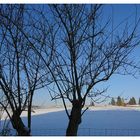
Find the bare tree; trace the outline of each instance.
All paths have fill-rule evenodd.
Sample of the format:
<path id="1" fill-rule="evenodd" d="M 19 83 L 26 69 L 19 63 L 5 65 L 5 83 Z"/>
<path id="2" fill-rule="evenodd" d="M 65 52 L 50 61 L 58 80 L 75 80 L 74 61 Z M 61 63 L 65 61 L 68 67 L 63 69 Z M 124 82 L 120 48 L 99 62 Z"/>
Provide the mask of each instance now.
<path id="1" fill-rule="evenodd" d="M 26 9 L 24 5 L 0 5 L 0 21 L 1 19 L 0 28 L 0 40 L 1 38 L 0 47 L 0 87 L 3 92 L 3 96 L 5 96 L 5 100 L 1 101 L 0 103 L 7 113 L 9 117 L 13 127 L 17 131 L 18 135 L 30 135 L 31 127 L 31 111 L 34 92 L 38 89 L 44 87 L 47 83 L 48 76 L 46 76 L 48 72 L 43 70 L 43 65 L 40 56 L 36 55 L 31 48 L 31 44 L 34 44 L 38 49 L 40 54 L 42 54 L 46 39 L 46 35 L 46 31 L 41 25 L 41 21 L 38 22 L 37 18 L 31 13 L 32 11 Z M 21 118 L 21 113 L 27 109 L 28 111 L 28 127 L 26 127 Z M 47 56 L 44 56 L 49 63 L 51 57 Z M 45 34 L 40 33 L 43 31 Z M 50 49 L 47 50 L 51 53 Z"/>
<path id="2" fill-rule="evenodd" d="M 27 61 L 31 59 L 31 55 L 25 55 L 28 54 L 33 53 L 37 60 L 34 64 L 35 70 L 39 69 L 43 67 L 45 74 L 49 71 L 49 75 L 47 80 L 55 86 L 55 89 L 51 88 L 54 86 L 48 86 L 48 91 L 50 92 L 52 99 L 62 99 L 69 121 L 67 129 L 66 135 L 77 135 L 78 127 L 82 120 L 82 116 L 87 109 L 83 110 L 87 97 L 94 99 L 98 96 L 103 94 L 105 90 L 101 91 L 99 90 L 95 91 L 95 87 L 100 83 L 106 81 L 114 74 L 133 74 L 133 70 L 129 73 L 130 68 L 137 68 L 132 61 L 129 61 L 129 55 L 139 43 L 138 38 L 136 34 L 138 23 L 137 21 L 133 27 L 127 28 L 127 26 L 117 34 L 118 27 L 114 27 L 110 28 L 108 20 L 106 23 L 100 23 L 100 18 L 102 10 L 102 5 L 49 5 L 50 10 L 48 14 L 42 11 L 34 10 L 41 16 L 34 16 L 29 12 L 29 18 L 26 18 L 30 25 L 25 26 L 21 26 L 21 23 L 17 22 L 22 20 L 13 19 L 12 12 L 11 10 L 8 14 L 1 14 L 2 22 L 0 25 L 3 26 L 1 31 L 2 35 L 1 43 L 9 49 L 4 49 L 3 58 L 1 62 L 1 77 L 0 84 L 8 101 L 8 104 L 12 110 L 13 115 L 8 114 L 15 128 L 15 119 L 18 113 L 18 122 L 22 122 L 20 116 L 26 105 L 29 97 L 32 101 L 32 98 L 29 91 L 33 91 L 37 88 L 29 88 L 30 84 L 35 79 L 31 73 L 33 72 L 36 78 L 36 72 L 30 70 L 32 61 Z M 7 65 L 11 69 L 12 77 L 11 75 L 12 80 L 8 80 L 9 73 L 6 77 L 7 69 L 6 70 Z M 67 102 L 71 102 L 72 107 L 69 114 L 67 107 Z M 24 82 L 26 78 L 27 80 L 28 85 L 25 89 Z M 23 80 L 21 75 L 25 75 L 25 79 Z M 14 46 L 11 50 L 7 47 Z M 20 43 L 25 45 L 16 45 Z M 8 84 L 13 80 L 12 84 Z M 28 90 L 24 91 L 28 86 Z M 12 25 L 9 26 L 9 21 Z M 12 63 L 12 69 L 11 66 L 11 61 Z M 18 15 L 14 17 L 19 17 Z M 23 126 L 20 130 L 24 128 Z M 47 4 L 46 8 L 48 8 Z"/>
<path id="3" fill-rule="evenodd" d="M 139 43 L 138 38 L 136 35 L 136 30 L 138 25 L 138 21 L 132 28 L 132 25 L 129 29 L 122 25 L 123 29 L 117 33 L 119 26 L 110 28 L 109 21 L 100 24 L 100 18 L 102 11 L 102 6 L 97 4 L 98 5 L 76 5 L 68 4 L 66 5 L 50 5 L 50 9 L 52 13 L 53 20 L 58 28 L 56 40 L 54 41 L 57 45 L 55 52 L 56 52 L 55 57 L 53 64 L 49 66 L 50 73 L 54 82 L 55 90 L 49 87 L 47 88 L 50 92 L 53 99 L 62 99 L 69 121 L 66 133 L 67 136 L 77 135 L 78 127 L 82 120 L 82 114 L 88 109 L 82 110 L 86 101 L 87 97 L 94 99 L 98 96 L 103 94 L 104 90 L 103 91 L 99 90 L 95 91 L 95 86 L 102 82 L 106 81 L 114 74 L 133 74 L 134 70 L 129 73 L 126 71 L 136 67 L 133 62 L 129 60 L 129 55 L 133 50 Z M 70 102 L 72 106 L 70 113 L 67 108 L 67 103 Z"/>
<path id="4" fill-rule="evenodd" d="M 0 90 L 0 136 L 9 136 L 11 134 L 11 130 L 9 126 L 10 122 L 9 124 L 10 120 L 9 122 L 8 117 L 5 113 L 7 113 L 5 111 L 5 107 L 4 109 L 2 105 L 1 107 L 1 101 L 5 100 L 2 98 L 4 98 L 5 97 L 1 96 L 2 95 L 1 92 L 3 91 Z M 2 104 L 8 104 L 6 102 L 6 100 L 5 103 Z"/>

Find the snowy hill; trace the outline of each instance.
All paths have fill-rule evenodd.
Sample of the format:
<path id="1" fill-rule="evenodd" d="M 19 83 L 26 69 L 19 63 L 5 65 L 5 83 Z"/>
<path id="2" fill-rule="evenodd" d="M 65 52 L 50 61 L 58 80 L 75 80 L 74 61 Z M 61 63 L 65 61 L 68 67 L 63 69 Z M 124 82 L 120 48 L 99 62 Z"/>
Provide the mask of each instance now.
<path id="1" fill-rule="evenodd" d="M 79 135 L 127 135 L 140 135 L 140 111 L 138 110 L 128 108 L 126 109 L 121 108 L 117 108 L 105 110 L 104 108 L 102 109 L 94 110 L 93 108 L 89 110 L 83 115 L 83 117 L 82 122 L 79 128 L 78 136 Z M 64 111 L 59 111 L 57 112 L 52 112 L 40 115 L 34 116 L 33 115 L 32 122 L 32 134 L 35 135 L 65 135 L 65 131 L 67 126 L 68 119 Z"/>
<path id="2" fill-rule="evenodd" d="M 107 107 L 100 106 L 96 107 L 92 107 L 83 115 L 82 122 L 79 128 L 78 135 L 98 135 L 96 136 L 107 135 L 127 135 L 125 136 L 132 135 L 139 135 L 140 137 L 140 108 L 139 106 L 131 107 L 117 107 L 109 106 Z M 68 119 L 65 112 L 63 108 L 45 108 L 43 109 L 35 109 L 32 118 L 32 135 L 53 135 L 51 136 L 58 135 L 65 135 L 65 132 L 67 127 Z M 27 123 L 26 112 L 25 112 L 21 115 L 23 115 L 23 120 L 26 124 Z"/>

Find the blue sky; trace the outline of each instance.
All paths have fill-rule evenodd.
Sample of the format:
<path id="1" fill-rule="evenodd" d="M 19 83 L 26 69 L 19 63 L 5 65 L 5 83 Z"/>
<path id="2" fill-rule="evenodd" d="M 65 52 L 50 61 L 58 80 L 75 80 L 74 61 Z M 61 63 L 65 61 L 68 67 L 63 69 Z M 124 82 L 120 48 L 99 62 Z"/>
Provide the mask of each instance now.
<path id="1" fill-rule="evenodd" d="M 121 75 L 113 75 L 109 80 L 109 81 L 103 83 L 97 86 L 97 87 L 102 89 L 108 87 L 108 89 L 106 95 L 109 95 L 113 97 L 121 96 L 128 99 L 133 96 L 138 99 L 140 96 L 140 72 L 135 76 L 138 78 L 135 78 L 129 75 L 125 76 Z M 111 5 L 104 5 L 103 13 L 102 17 L 103 17 L 102 21 L 107 20 L 110 18 L 113 19 L 114 24 L 114 28 L 116 26 L 125 19 L 127 18 L 128 22 L 133 23 L 135 22 L 135 18 L 136 18 L 140 17 L 140 5 L 130 4 L 122 4 L 118 5 L 115 4 Z M 34 97 L 34 104 L 43 105 L 55 105 L 54 101 L 52 102 L 50 102 L 50 98 L 48 95 L 47 90 L 43 89 L 39 90 L 41 91 L 36 91 L 36 93 Z M 135 61 L 140 62 L 140 46 L 137 47 L 135 51 L 131 55 Z M 138 30 L 139 34 L 140 34 L 140 27 Z M 109 101 L 110 101 L 110 99 L 106 100 Z M 105 104 L 108 102 L 104 102 Z"/>
<path id="2" fill-rule="evenodd" d="M 120 95 L 125 98 L 130 98 L 132 96 L 139 98 L 140 96 L 140 73 L 139 73 L 135 76 L 138 78 L 135 78 L 129 75 L 128 76 L 116 75 L 112 76 L 111 79 L 105 84 L 109 85 L 108 94 L 111 96 L 116 96 Z M 140 17 L 140 5 L 132 4 L 128 4 L 122 5 L 123 4 L 119 5 L 107 5 L 106 8 L 108 13 L 110 10 L 110 15 L 113 8 L 114 15 L 113 19 L 116 24 L 123 20 L 124 19 L 130 16 L 131 17 L 127 20 L 133 23 L 134 21 L 135 23 L 135 18 L 137 15 L 137 18 Z M 140 46 L 138 46 L 138 47 L 131 55 L 133 58 L 134 56 L 135 61 L 140 62 Z M 140 32 L 140 28 L 138 28 L 138 32 Z"/>

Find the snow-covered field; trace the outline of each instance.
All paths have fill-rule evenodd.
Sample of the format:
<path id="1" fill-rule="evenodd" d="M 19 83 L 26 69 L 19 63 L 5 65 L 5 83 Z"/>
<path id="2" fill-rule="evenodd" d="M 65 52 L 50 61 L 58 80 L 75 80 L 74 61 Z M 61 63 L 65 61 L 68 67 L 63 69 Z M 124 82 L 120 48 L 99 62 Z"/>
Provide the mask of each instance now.
<path id="1" fill-rule="evenodd" d="M 82 119 L 82 123 L 81 123 L 79 128 L 78 135 L 95 135 L 99 136 L 106 135 L 127 135 L 125 136 L 132 135 L 136 135 L 140 136 L 140 107 L 112 107 L 108 106 L 110 107 L 95 107 L 91 108 L 83 115 Z M 36 109 L 35 112 L 32 117 L 32 135 L 65 135 L 65 131 L 67 127 L 68 119 L 65 112 L 62 108 L 51 108 L 49 109 Z M 26 124 L 27 123 L 26 116 L 25 118 L 26 112 L 24 112 L 23 115 L 23 120 Z"/>

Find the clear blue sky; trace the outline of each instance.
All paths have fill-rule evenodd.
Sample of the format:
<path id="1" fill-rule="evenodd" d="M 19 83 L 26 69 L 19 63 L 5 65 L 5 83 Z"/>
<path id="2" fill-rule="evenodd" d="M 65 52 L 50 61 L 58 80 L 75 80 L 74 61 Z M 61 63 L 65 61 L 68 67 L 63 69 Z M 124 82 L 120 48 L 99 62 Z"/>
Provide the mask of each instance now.
<path id="1" fill-rule="evenodd" d="M 108 82 L 103 83 L 97 86 L 99 88 L 104 88 L 108 87 L 108 90 L 106 94 L 111 96 L 116 97 L 120 95 L 125 98 L 129 98 L 128 99 L 133 96 L 138 99 L 140 96 L 140 71 L 137 75 L 137 79 L 136 79 L 133 77 L 128 75 L 128 76 L 117 75 L 113 75 Z M 137 15 L 137 18 L 140 17 L 140 5 L 131 4 L 127 4 L 123 5 L 123 4 L 118 5 L 115 4 L 111 5 L 105 5 L 103 11 L 103 23 L 105 19 L 106 20 L 109 20 L 107 19 L 112 18 L 115 26 L 117 25 L 125 19 L 128 18 L 128 22 L 134 23 L 135 22 L 135 18 Z M 44 89 L 39 90 L 41 91 L 37 91 L 34 97 L 34 104 L 43 105 L 47 104 L 51 105 L 55 105 L 54 101 L 52 102 L 50 102 L 50 96 L 49 98 L 47 91 Z M 140 61 L 140 45 L 132 54 L 132 56 L 137 62 Z M 139 27 L 139 31 L 140 33 L 140 29 Z M 107 100 L 110 101 L 110 100 L 111 99 Z"/>
<path id="2" fill-rule="evenodd" d="M 140 73 L 136 74 L 137 78 L 136 80 L 134 77 L 127 75 L 129 76 L 116 75 L 112 76 L 110 80 L 109 81 L 104 84 L 108 86 L 109 86 L 107 93 L 108 94 L 111 96 L 116 96 L 120 95 L 125 98 L 129 98 L 133 96 L 137 98 L 139 98 L 140 96 Z M 128 22 L 135 22 L 135 18 L 137 15 L 137 18 L 140 17 L 140 5 L 130 4 L 124 4 L 126 5 L 120 4 L 122 5 L 106 5 L 106 8 L 104 9 L 107 13 L 111 15 L 113 10 L 113 16 L 114 24 L 116 24 L 116 25 L 122 21 L 126 18 L 130 16 L 130 18 L 128 18 Z M 134 57 L 135 61 L 140 62 L 140 45 L 133 53 L 131 56 Z M 138 28 L 139 32 L 140 32 L 140 27 L 139 30 Z"/>

